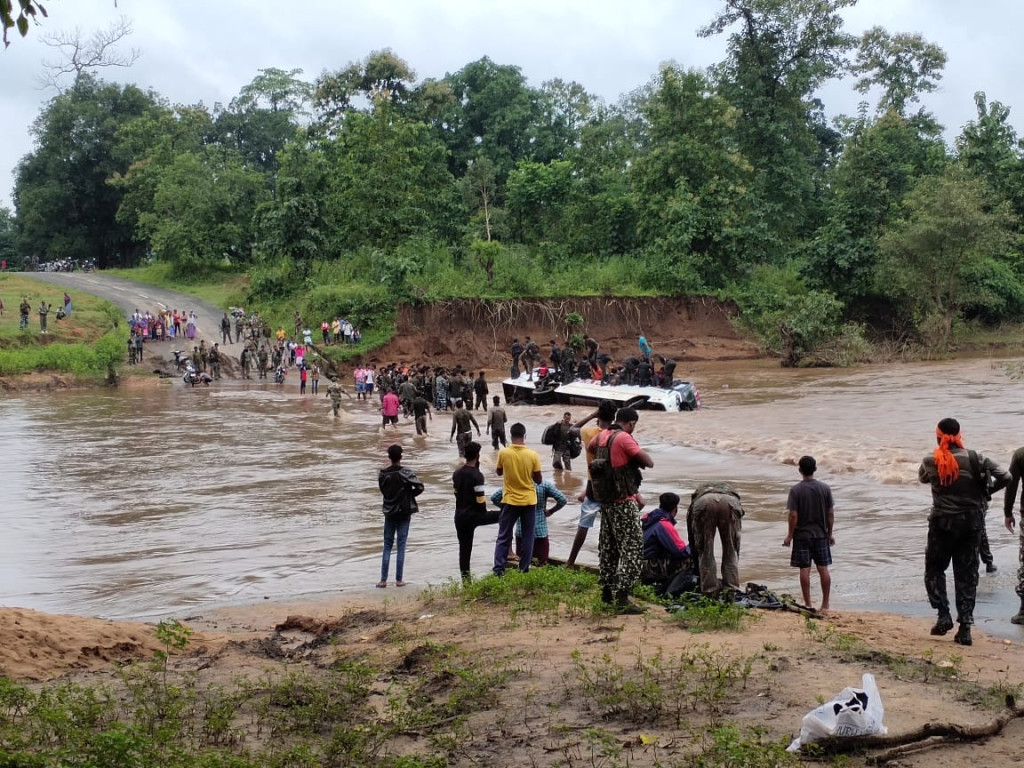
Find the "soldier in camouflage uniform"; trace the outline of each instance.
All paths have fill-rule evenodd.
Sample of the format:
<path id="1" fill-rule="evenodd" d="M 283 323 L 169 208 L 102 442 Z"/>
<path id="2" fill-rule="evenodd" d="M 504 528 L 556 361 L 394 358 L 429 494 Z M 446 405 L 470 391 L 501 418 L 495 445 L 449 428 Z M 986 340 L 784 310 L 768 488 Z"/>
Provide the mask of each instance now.
<path id="1" fill-rule="evenodd" d="M 351 394 L 333 377 L 329 377 L 331 382 L 326 389 L 326 397 L 330 397 L 333 416 L 338 417 L 340 413 L 341 398 L 343 393 L 351 398 Z"/>
<path id="2" fill-rule="evenodd" d="M 267 350 L 265 346 L 261 345 L 258 350 L 257 355 L 257 359 L 258 379 L 267 379 L 268 361 L 269 363 Z"/>
<path id="3" fill-rule="evenodd" d="M 936 432 L 938 446 L 933 453 L 925 457 L 919 469 L 919 482 L 931 484 L 932 504 L 925 557 L 925 585 L 931 606 L 938 611 L 938 620 L 931 630 L 932 635 L 943 636 L 954 627 L 946 589 L 945 570 L 952 562 L 958 629 L 953 641 L 962 645 L 972 645 L 971 629 L 978 581 L 978 551 L 980 535 L 989 494 L 1007 486 L 1012 477 L 989 458 L 964 448 L 957 419 L 947 418 L 939 422 Z M 992 477 L 992 485 L 987 487 L 986 474 Z"/>
<path id="4" fill-rule="evenodd" d="M 1022 475 L 1024 475 L 1024 447 L 1014 452 L 1010 462 L 1009 469 L 1011 480 L 1005 494 L 1004 503 L 1004 520 L 1006 529 L 1013 533 L 1016 525 L 1014 510 Z M 1024 625 L 1024 524 L 1020 530 L 1019 553 L 1019 567 L 1017 573 L 1016 593 L 1020 600 L 1020 607 L 1017 614 L 1011 618 L 1011 622 L 1018 625 Z"/>
<path id="5" fill-rule="evenodd" d="M 739 494 L 731 484 L 726 482 L 706 482 L 698 485 L 692 495 L 687 514 L 687 535 L 692 550 L 699 563 L 701 591 L 705 594 L 716 594 L 721 587 L 740 591 L 738 564 L 741 533 L 741 522 L 744 512 Z M 721 586 L 718 577 L 718 567 L 715 557 L 715 538 L 720 538 L 722 549 L 721 574 Z"/>
<path id="6" fill-rule="evenodd" d="M 599 539 L 599 579 L 602 586 L 602 601 L 613 606 L 618 613 L 633 614 L 643 611 L 629 601 L 629 595 L 641 572 L 643 556 L 643 536 L 639 516 L 640 498 L 637 492 L 637 467 L 653 467 L 653 461 L 632 436 L 639 417 L 635 409 L 626 407 L 618 410 L 615 423 L 610 429 L 603 430 L 591 440 L 588 450 L 595 454 L 595 462 L 606 453 L 610 462 L 610 476 L 606 483 L 593 474 L 594 463 L 591 464 L 593 489 L 600 502 L 601 525 Z M 626 490 L 610 491 L 608 486 Z"/>

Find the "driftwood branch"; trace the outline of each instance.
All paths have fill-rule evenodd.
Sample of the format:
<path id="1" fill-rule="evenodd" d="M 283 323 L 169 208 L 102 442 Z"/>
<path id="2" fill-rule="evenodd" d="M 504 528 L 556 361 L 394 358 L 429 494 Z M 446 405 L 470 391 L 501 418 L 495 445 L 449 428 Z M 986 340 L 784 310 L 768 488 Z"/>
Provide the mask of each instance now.
<path id="1" fill-rule="evenodd" d="M 806 753 L 808 757 L 816 758 L 822 755 L 883 750 L 867 759 L 868 765 L 884 765 L 899 757 L 944 744 L 977 741 L 996 735 L 1011 721 L 1024 715 L 1024 708 L 1017 705 L 1014 696 L 1007 695 L 1005 703 L 1006 709 L 990 722 L 974 726 L 952 723 L 927 723 L 919 728 L 905 733 L 881 736 L 848 737 L 827 739 L 814 743 Z"/>

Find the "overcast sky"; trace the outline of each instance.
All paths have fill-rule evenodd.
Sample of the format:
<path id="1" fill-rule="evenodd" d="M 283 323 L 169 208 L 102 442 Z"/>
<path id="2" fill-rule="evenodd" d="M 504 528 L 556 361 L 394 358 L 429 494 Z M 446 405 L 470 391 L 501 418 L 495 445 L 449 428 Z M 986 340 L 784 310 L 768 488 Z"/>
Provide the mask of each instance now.
<path id="1" fill-rule="evenodd" d="M 105 70 L 101 76 L 152 88 L 175 103 L 227 103 L 262 68 L 303 69 L 308 80 L 366 56 L 370 51 L 388 47 L 409 62 L 419 77 L 440 77 L 486 55 L 498 63 L 518 65 L 534 87 L 553 77 L 577 81 L 609 102 L 649 80 L 663 61 L 674 60 L 685 66 L 704 67 L 724 58 L 724 37 L 701 39 L 695 34 L 723 4 L 718 0 L 307 0 L 290 3 L 261 0 L 116 0 L 43 0 L 50 16 L 0 54 L 0 117 L 3 129 L 0 145 L 0 205 L 10 205 L 14 166 L 33 147 L 28 128 L 53 93 L 39 90 L 36 81 L 44 59 L 54 54 L 38 40 L 42 33 L 80 29 L 85 33 L 108 26 L 123 14 L 131 19 L 135 30 L 126 46 L 140 48 L 143 55 L 130 70 Z M 857 33 L 878 24 L 893 32 L 918 32 L 945 49 L 950 57 L 940 89 L 924 102 L 946 127 L 949 140 L 975 115 L 973 95 L 977 89 L 1015 109 L 1010 118 L 1019 127 L 1024 109 L 1024 84 L 1021 73 L 1024 2 L 1013 0 L 864 0 L 845 12 L 848 32 Z M 854 113 L 860 99 L 848 78 L 822 92 L 828 114 Z"/>

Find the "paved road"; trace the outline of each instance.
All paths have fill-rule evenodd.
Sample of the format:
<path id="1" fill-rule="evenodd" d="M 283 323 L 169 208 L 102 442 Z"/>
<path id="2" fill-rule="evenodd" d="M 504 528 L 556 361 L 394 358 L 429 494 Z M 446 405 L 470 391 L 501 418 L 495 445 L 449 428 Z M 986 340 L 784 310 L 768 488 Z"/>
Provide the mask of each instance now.
<path id="1" fill-rule="evenodd" d="M 31 272 L 24 276 L 99 296 L 110 301 L 124 311 L 126 318 L 138 308 L 142 312 L 167 308 L 185 311 L 194 310 L 197 315 L 197 340 L 205 338 L 209 344 L 220 341 L 220 319 L 227 308 L 221 308 L 192 296 L 171 290 L 142 284 L 96 272 Z M 52 304 L 60 305 L 59 296 Z M 232 345 L 225 350 L 232 355 Z"/>

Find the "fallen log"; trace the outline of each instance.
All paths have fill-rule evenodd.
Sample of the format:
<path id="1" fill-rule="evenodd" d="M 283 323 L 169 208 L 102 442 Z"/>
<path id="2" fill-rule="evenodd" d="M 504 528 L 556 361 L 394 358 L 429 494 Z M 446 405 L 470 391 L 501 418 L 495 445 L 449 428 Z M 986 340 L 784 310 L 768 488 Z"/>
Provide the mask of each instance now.
<path id="1" fill-rule="evenodd" d="M 996 735 L 1011 721 L 1024 716 L 1024 707 L 1019 707 L 1013 695 L 1007 695 L 1005 702 L 1006 709 L 990 722 L 974 726 L 955 723 L 927 723 L 919 728 L 904 733 L 881 736 L 846 737 L 825 739 L 805 746 L 801 751 L 807 758 L 816 759 L 822 756 L 854 752 L 866 752 L 879 749 L 884 751 L 867 758 L 867 765 L 884 765 L 896 758 L 944 744 L 977 741 Z"/>

